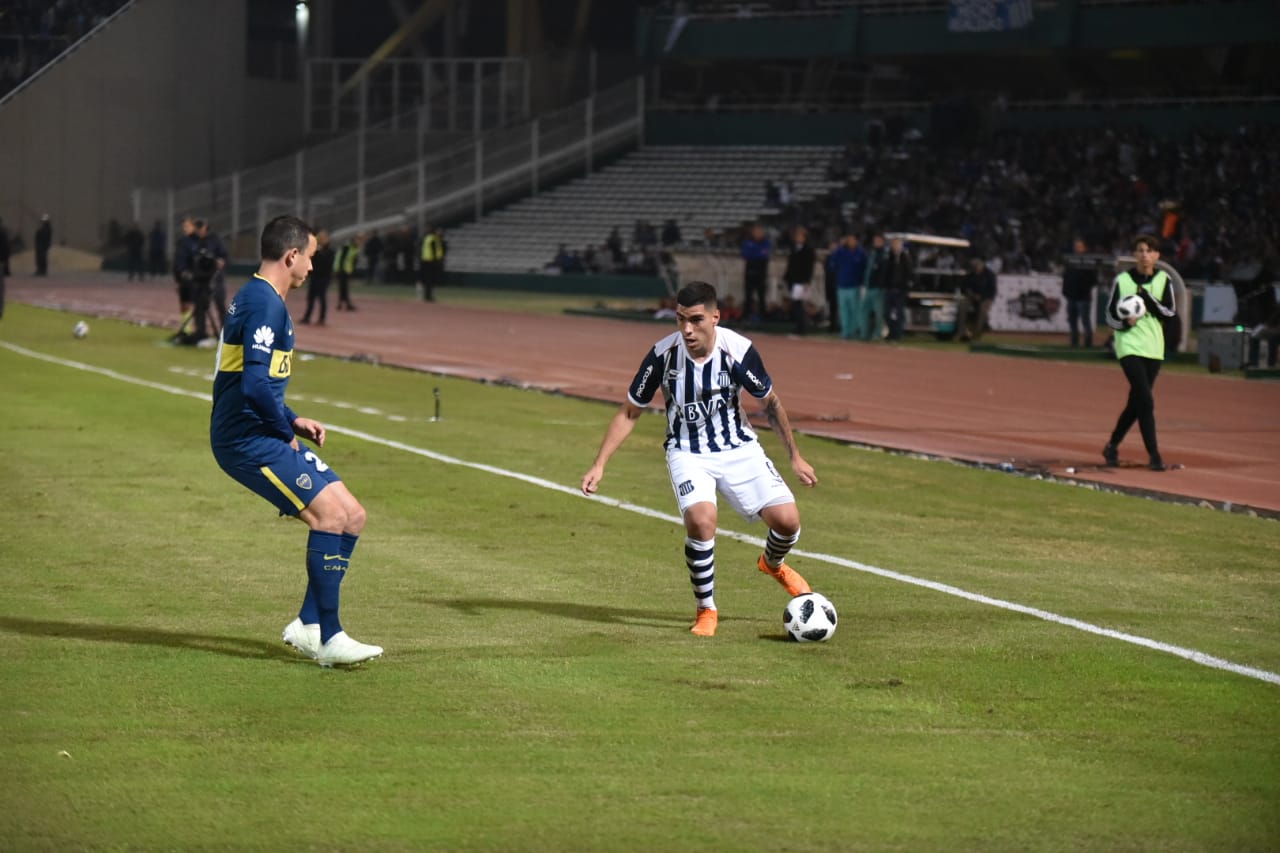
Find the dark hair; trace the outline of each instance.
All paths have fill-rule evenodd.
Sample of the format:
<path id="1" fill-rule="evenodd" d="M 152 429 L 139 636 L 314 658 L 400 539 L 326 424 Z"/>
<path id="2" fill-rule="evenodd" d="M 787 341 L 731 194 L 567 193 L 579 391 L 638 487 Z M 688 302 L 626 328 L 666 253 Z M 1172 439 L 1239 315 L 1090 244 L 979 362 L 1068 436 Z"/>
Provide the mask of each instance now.
<path id="1" fill-rule="evenodd" d="M 680 289 L 676 296 L 676 301 L 679 306 L 686 307 L 704 306 L 708 308 L 716 308 L 718 304 L 716 290 L 710 283 L 699 281 L 692 281 Z"/>
<path id="2" fill-rule="evenodd" d="M 1159 253 L 1160 249 L 1159 241 L 1154 235 L 1146 234 L 1141 234 L 1134 238 L 1133 242 L 1134 248 L 1140 245 L 1146 245 L 1149 250 Z"/>
<path id="3" fill-rule="evenodd" d="M 306 252 L 313 229 L 299 218 L 291 215 L 281 215 L 269 221 L 262 232 L 260 244 L 262 260 L 279 261 L 291 248 Z"/>

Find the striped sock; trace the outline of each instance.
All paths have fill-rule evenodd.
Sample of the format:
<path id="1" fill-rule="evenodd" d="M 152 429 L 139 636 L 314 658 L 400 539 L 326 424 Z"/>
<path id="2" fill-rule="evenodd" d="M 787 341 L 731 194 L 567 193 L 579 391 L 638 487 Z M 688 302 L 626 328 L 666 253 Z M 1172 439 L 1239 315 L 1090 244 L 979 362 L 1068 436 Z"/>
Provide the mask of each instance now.
<path id="1" fill-rule="evenodd" d="M 685 548 L 686 562 L 697 603 L 698 609 L 716 609 L 713 595 L 714 591 L 714 539 L 703 541 L 686 537 Z"/>
<path id="2" fill-rule="evenodd" d="M 764 554 L 766 564 L 771 568 L 776 569 L 782 564 L 786 556 L 798 541 L 801 530 L 797 530 L 791 537 L 784 537 L 770 529 L 767 536 Z"/>

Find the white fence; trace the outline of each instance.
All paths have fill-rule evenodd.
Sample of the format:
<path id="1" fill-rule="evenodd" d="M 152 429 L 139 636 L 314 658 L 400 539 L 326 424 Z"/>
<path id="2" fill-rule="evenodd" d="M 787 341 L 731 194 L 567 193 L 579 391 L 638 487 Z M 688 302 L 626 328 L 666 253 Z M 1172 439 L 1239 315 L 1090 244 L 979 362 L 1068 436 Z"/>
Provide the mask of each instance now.
<path id="1" fill-rule="evenodd" d="M 132 202 L 136 221 L 173 223 L 185 213 L 203 217 L 232 245 L 246 237 L 245 251 L 256 251 L 256 238 L 269 217 L 291 212 L 328 227 L 336 236 L 370 227 L 409 224 L 420 229 L 434 219 L 477 216 L 508 199 L 536 192 L 547 182 L 569 174 L 593 171 L 601 157 L 640 145 L 643 137 L 644 78 L 637 77 L 562 109 L 521 124 L 467 136 L 428 152 L 425 126 L 402 131 L 385 121 L 270 163 L 183 188 L 134 188 Z"/>

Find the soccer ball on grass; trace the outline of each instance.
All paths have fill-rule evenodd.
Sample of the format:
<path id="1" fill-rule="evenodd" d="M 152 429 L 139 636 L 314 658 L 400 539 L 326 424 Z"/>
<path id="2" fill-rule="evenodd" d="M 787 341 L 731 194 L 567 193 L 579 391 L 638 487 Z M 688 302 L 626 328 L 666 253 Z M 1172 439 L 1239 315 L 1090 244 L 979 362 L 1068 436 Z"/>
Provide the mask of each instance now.
<path id="1" fill-rule="evenodd" d="M 1141 296 L 1134 294 L 1120 298 L 1116 306 L 1116 312 L 1123 320 L 1134 319 L 1138 319 L 1145 315 L 1146 311 L 1145 303 Z"/>
<path id="2" fill-rule="evenodd" d="M 89 326 L 86 321 L 80 320 L 73 327 L 73 336 L 78 339 L 85 338 L 89 332 Z"/>
<path id="3" fill-rule="evenodd" d="M 818 593 L 810 592 L 792 598 L 785 608 L 784 615 L 784 626 L 792 640 L 803 642 L 823 642 L 829 640 L 836 630 L 837 622 L 837 615 L 834 605 L 824 596 Z"/>

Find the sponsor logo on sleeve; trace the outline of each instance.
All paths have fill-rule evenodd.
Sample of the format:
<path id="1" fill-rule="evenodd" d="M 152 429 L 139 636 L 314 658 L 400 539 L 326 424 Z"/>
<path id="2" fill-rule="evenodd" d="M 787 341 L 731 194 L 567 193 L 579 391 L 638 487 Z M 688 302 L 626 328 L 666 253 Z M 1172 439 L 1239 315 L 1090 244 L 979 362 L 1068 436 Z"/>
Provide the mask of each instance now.
<path id="1" fill-rule="evenodd" d="M 647 383 L 654 369 L 654 367 L 651 363 L 645 370 L 637 386 L 636 395 L 638 397 L 642 396 L 645 392 Z"/>
<path id="2" fill-rule="evenodd" d="M 274 341 L 274 331 L 268 326 L 264 325 L 254 331 L 252 349 L 267 353 L 271 352 Z"/>

